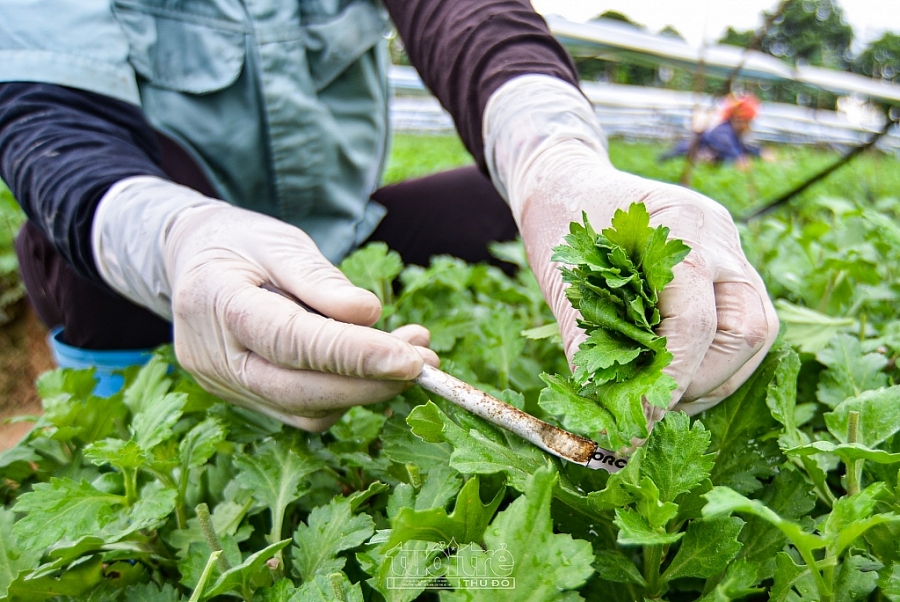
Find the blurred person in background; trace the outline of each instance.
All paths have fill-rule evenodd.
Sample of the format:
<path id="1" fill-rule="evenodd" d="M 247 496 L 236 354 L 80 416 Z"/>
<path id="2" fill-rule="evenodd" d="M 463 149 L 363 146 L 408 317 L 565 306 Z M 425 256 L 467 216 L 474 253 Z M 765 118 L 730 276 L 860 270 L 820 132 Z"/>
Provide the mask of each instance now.
<path id="1" fill-rule="evenodd" d="M 678 156 L 693 155 L 694 160 L 716 164 L 732 163 L 739 169 L 744 170 L 749 169 L 751 158 L 761 158 L 768 161 L 772 159 L 772 155 L 766 150 L 751 145 L 745 142 L 753 121 L 759 113 L 760 101 L 752 94 L 728 96 L 720 115 L 720 120 L 718 124 L 696 135 L 693 139 L 681 142 L 674 148 L 661 156 L 660 160 L 667 160 Z"/>

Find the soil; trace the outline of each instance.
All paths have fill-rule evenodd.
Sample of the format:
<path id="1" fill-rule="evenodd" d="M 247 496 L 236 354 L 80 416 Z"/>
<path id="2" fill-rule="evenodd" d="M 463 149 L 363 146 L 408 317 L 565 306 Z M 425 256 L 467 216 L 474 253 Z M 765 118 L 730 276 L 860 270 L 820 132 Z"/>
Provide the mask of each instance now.
<path id="1" fill-rule="evenodd" d="M 31 428 L 31 422 L 4 423 L 6 419 L 18 416 L 34 415 L 41 413 L 41 403 L 35 387 L 35 382 L 38 376 L 45 371 L 55 367 L 47 340 L 47 331 L 26 300 L 22 300 L 15 306 L 7 310 L 14 316 L 12 320 L 0 327 L 0 450 L 5 450 L 15 445 Z"/>

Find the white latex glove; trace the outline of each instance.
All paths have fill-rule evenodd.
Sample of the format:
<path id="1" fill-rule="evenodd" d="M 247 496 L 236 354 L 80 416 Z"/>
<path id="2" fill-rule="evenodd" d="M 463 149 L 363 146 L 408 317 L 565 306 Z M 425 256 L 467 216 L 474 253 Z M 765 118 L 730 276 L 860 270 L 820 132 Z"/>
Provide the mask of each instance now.
<path id="1" fill-rule="evenodd" d="M 678 383 L 669 407 L 694 414 L 718 403 L 743 383 L 761 362 L 778 332 L 777 315 L 758 274 L 746 259 L 730 214 L 720 205 L 695 191 L 619 172 L 609 162 L 604 136 L 588 101 L 574 86 L 548 76 L 528 75 L 509 81 L 492 95 L 485 112 L 484 128 L 487 162 L 493 181 L 509 203 L 524 240 L 529 261 L 560 326 L 567 356 L 570 361 L 586 334 L 575 323 L 577 313 L 566 298 L 558 263 L 551 262 L 552 248 L 560 244 L 572 221 L 581 223 L 584 210 L 596 231 L 609 226 L 614 212 L 640 200 L 646 205 L 652 226 L 668 225 L 671 238 L 681 239 L 692 249 L 684 261 L 674 268 L 674 279 L 660 295 L 659 307 L 662 319 L 656 333 L 667 338 L 667 348 L 675 357 L 666 371 Z M 645 406 L 651 425 L 665 412 Z"/>
<path id="2" fill-rule="evenodd" d="M 206 390 L 228 401 L 261 412 L 301 429 L 317 431 L 329 428 L 349 406 L 381 401 L 400 394 L 421 371 L 424 361 L 437 366 L 437 356 L 427 348 L 430 333 L 423 327 L 411 324 L 389 334 L 368 328 L 378 320 L 382 309 L 376 295 L 356 287 L 322 256 L 312 240 L 303 231 L 270 217 L 207 198 L 194 191 L 154 177 L 145 176 L 126 179 L 114 185 L 102 199 L 94 216 L 92 239 L 95 260 L 102 277 L 114 290 L 173 322 L 176 357 Z M 268 282 L 290 293 L 331 319 L 311 313 L 284 297 L 258 287 Z"/>

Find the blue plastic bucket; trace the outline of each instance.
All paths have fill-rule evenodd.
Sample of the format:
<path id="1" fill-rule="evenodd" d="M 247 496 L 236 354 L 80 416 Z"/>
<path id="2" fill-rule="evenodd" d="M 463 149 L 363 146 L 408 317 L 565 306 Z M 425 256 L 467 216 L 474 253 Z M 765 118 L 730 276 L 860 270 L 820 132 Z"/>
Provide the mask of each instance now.
<path id="1" fill-rule="evenodd" d="M 99 397 L 108 397 L 120 391 L 124 383 L 122 375 L 113 373 L 131 366 L 146 364 L 152 356 L 152 349 L 106 350 L 91 350 L 74 347 L 62 342 L 61 337 L 63 329 L 59 327 L 51 331 L 49 338 L 49 343 L 55 360 L 58 367 L 62 368 L 85 369 L 96 368 L 95 376 L 98 381 L 93 394 Z"/>

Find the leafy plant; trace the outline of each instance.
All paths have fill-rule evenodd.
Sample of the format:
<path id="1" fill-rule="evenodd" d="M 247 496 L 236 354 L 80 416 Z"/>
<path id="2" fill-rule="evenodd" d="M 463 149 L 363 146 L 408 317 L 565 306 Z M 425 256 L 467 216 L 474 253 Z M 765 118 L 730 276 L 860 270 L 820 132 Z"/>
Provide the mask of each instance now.
<path id="1" fill-rule="evenodd" d="M 629 445 L 634 438 L 647 438 L 648 427 L 643 404 L 648 403 L 658 408 L 667 408 L 676 382 L 661 371 L 671 362 L 672 356 L 666 349 L 666 339 L 655 335 L 654 328 L 661 322 L 657 306 L 660 291 L 673 279 L 672 267 L 684 259 L 690 249 L 679 240 L 667 240 L 669 229 L 663 226 L 652 228 L 649 224 L 649 214 L 643 204 L 635 203 L 626 211 L 616 210 L 611 226 L 600 233 L 595 232 L 584 214 L 584 226 L 572 222 L 564 244 L 554 248 L 553 260 L 572 266 L 562 268 L 567 297 L 580 314 L 578 324 L 588 335 L 572 359 L 576 370 L 570 378 L 541 374 L 548 387 L 541 394 L 541 406 L 551 414 L 564 415 L 563 424 L 570 429 L 596 438 L 603 432 L 613 450 Z"/>
<path id="2" fill-rule="evenodd" d="M 869 267 L 884 279 L 899 248 L 889 205 L 861 209 L 823 201 L 792 217 L 769 219 L 754 227 L 753 254 L 774 292 L 790 303 L 807 332 L 831 328 L 808 347 L 788 330 L 750 378 L 726 400 L 696 418 L 670 412 L 655 427 L 624 469 L 614 475 L 563 462 L 451 404 L 415 388 L 388 402 L 351 409 L 327 434 L 306 434 L 210 397 L 176 364 L 170 349 L 161 349 L 147 367 L 127 371 L 125 389 L 107 400 L 94 397 L 91 371 L 54 371 L 38 381 L 46 410 L 20 445 L 0 454 L 0 600 L 188 601 L 241 599 L 254 601 L 467 599 L 728 601 L 733 600 L 900 600 L 900 478 L 900 396 L 895 359 L 900 348 L 900 325 L 891 309 L 892 284 L 844 287 L 836 269 L 856 284 Z M 449 372 L 547 421 L 557 421 L 539 402 L 545 385 L 538 374 L 565 374 L 568 367 L 549 311 L 527 266 L 521 244 L 497 245 L 495 254 L 523 268 L 512 279 L 495 268 L 439 256 L 428 267 L 404 266 L 384 246 L 368 246 L 342 265 L 351 279 L 382 296 L 384 328 L 418 321 L 431 329 L 434 345 Z M 647 323 L 636 361 L 652 363 L 662 355 L 650 311 L 637 312 Z M 809 257 L 830 259 L 823 271 L 794 272 L 810 284 L 785 285 L 799 246 Z M 476 589 L 463 579 L 472 566 L 498 579 L 497 589 Z M 645 232 L 637 209 L 616 219 L 616 231 Z M 627 246 L 613 234 L 591 232 L 587 224 L 572 229 L 592 241 Z M 571 262 L 571 282 L 587 287 L 594 280 L 580 260 Z M 664 265 L 679 255 L 662 234 L 648 234 L 664 252 Z M 654 295 L 632 278 L 624 302 Z M 860 274 L 842 255 L 865 258 Z M 660 282 L 639 273 L 644 262 L 631 260 L 643 283 Z M 832 302 L 811 293 L 830 289 Z"/>

